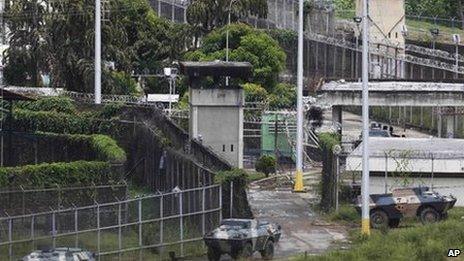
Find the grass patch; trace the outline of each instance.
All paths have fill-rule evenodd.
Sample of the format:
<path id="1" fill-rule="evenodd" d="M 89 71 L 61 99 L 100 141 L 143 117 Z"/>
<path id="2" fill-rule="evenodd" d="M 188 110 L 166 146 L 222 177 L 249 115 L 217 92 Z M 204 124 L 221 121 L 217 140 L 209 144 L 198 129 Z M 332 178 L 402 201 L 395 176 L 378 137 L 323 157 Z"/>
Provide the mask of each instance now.
<path id="1" fill-rule="evenodd" d="M 464 222 L 462 218 L 464 215 L 464 208 L 455 208 L 449 211 L 449 220 L 430 225 L 421 225 L 417 220 L 413 219 L 406 220 L 399 229 L 388 230 L 384 231 L 373 230 L 371 236 L 367 238 L 361 235 L 358 228 L 352 231 L 350 238 L 353 243 L 352 247 L 348 250 L 344 251 L 341 250 L 333 251 L 323 255 L 311 256 L 299 256 L 291 259 L 295 261 L 301 261 L 324 260 L 328 261 L 337 260 L 386 260 L 423 260 L 428 261 L 443 260 L 447 260 L 447 254 L 449 249 L 460 248 L 464 247 Z M 353 217 L 352 212 L 342 207 L 339 215 L 329 216 L 335 220 L 351 220 Z M 454 260 L 463 260 L 462 256 L 461 259 Z"/>
<path id="2" fill-rule="evenodd" d="M 344 204 L 343 204 L 339 206 L 339 210 L 336 214 L 336 212 L 332 212 L 328 213 L 324 216 L 322 216 L 323 218 L 328 220 L 328 221 L 341 223 L 346 225 L 349 224 L 360 224 L 360 216 L 356 210 L 352 205 Z"/>

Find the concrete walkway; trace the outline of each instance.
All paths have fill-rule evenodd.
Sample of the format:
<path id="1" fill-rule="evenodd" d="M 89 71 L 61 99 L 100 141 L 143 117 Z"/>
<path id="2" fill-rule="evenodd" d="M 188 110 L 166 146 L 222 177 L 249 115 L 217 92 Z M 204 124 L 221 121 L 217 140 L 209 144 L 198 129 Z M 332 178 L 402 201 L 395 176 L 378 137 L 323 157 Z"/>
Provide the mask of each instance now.
<path id="1" fill-rule="evenodd" d="M 331 248 L 335 241 L 344 241 L 346 238 L 346 230 L 343 226 L 317 225 L 318 221 L 317 216 L 311 208 L 311 195 L 308 193 L 293 193 L 289 184 L 279 184 L 274 180 L 268 181 L 259 181 L 251 184 L 248 190 L 248 199 L 252 209 L 253 213 L 257 219 L 278 223 L 282 226 L 282 236 L 281 240 L 277 246 L 275 254 L 277 258 L 283 258 L 296 255 L 300 253 L 308 252 L 308 254 L 315 254 L 324 252 Z M 255 256 L 259 257 L 259 254 Z"/>

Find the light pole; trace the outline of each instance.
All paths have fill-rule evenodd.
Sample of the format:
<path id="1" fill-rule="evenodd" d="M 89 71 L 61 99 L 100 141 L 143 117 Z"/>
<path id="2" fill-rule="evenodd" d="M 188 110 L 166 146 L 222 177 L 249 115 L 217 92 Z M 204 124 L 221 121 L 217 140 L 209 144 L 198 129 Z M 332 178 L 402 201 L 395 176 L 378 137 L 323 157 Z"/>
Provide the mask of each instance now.
<path id="1" fill-rule="evenodd" d="M 232 4 L 239 0 L 231 0 L 229 4 L 228 11 L 228 23 L 226 33 L 226 62 L 230 61 L 229 60 L 229 32 L 231 21 L 231 14 Z M 228 86 L 229 78 L 230 77 L 226 77 L 226 86 Z"/>
<path id="2" fill-rule="evenodd" d="M 355 16 L 357 17 L 353 17 L 353 19 L 357 26 L 357 30 L 355 33 L 356 48 L 355 65 L 355 77 L 357 81 L 358 79 L 358 57 L 359 41 L 360 27 L 359 29 L 360 24 L 362 21 L 362 17 Z"/>
<path id="3" fill-rule="evenodd" d="M 461 39 L 459 34 L 453 34 L 453 41 L 455 44 L 455 71 L 456 69 L 455 75 L 455 79 L 458 79 L 459 67 L 459 44 Z"/>
<path id="4" fill-rule="evenodd" d="M 298 35 L 298 46 L 297 69 L 297 126 L 296 159 L 296 171 L 294 189 L 295 192 L 301 192 L 304 190 L 303 185 L 303 10 L 304 0 L 299 0 L 299 7 L 298 12 L 299 12 Z"/>
<path id="5" fill-rule="evenodd" d="M 95 65 L 94 88 L 94 94 L 95 104 L 100 104 L 101 102 L 101 0 L 95 0 L 95 62 L 94 67 Z"/>
<path id="6" fill-rule="evenodd" d="M 168 115 L 171 116 L 172 108 L 172 95 L 175 94 L 175 82 L 177 75 L 177 68 L 164 68 L 164 75 L 168 78 L 169 82 L 169 106 Z"/>
<path id="7" fill-rule="evenodd" d="M 368 97 L 369 93 L 368 91 L 369 77 L 368 73 L 369 67 L 369 31 L 368 8 L 368 0 L 363 0 L 362 25 L 363 25 L 362 44 L 363 49 L 362 56 L 362 118 L 363 122 L 362 147 L 363 151 L 362 164 L 362 188 L 361 186 L 362 194 L 362 234 L 366 235 L 370 235 L 370 221 L 369 194 L 369 104 Z"/>

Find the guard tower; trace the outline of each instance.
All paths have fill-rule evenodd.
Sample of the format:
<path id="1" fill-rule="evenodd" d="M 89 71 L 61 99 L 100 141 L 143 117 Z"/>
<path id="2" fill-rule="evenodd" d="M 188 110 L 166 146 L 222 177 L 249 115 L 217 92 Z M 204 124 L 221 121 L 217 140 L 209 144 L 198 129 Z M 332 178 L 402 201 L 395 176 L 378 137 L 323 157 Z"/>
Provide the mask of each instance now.
<path id="1" fill-rule="evenodd" d="M 246 80 L 250 77 L 252 66 L 246 62 L 229 62 L 215 61 L 213 62 L 184 62 L 180 63 L 180 68 L 182 73 L 188 76 L 189 86 L 190 109 L 189 134 L 191 139 L 197 139 L 227 160 L 235 167 L 242 168 L 243 162 L 243 113 L 244 97 L 243 90 L 239 84 L 240 81 Z"/>

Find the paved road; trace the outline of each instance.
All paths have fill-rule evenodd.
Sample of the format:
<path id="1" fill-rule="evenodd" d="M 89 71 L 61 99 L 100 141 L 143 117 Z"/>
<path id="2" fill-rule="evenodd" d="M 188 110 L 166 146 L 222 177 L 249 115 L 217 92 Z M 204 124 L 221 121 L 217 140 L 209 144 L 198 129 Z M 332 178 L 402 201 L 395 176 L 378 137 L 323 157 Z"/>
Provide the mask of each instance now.
<path id="1" fill-rule="evenodd" d="M 253 184 L 249 187 L 248 194 L 249 203 L 256 218 L 278 223 L 282 226 L 282 239 L 276 247 L 276 257 L 281 258 L 292 256 L 301 253 L 315 254 L 325 252 L 332 246 L 335 241 L 343 241 L 346 237 L 346 229 L 340 226 L 323 226 L 317 225 L 317 215 L 311 210 L 310 201 L 310 195 L 305 193 L 292 193 L 290 187 L 276 188 L 275 183 L 271 182 L 259 182 Z"/>

